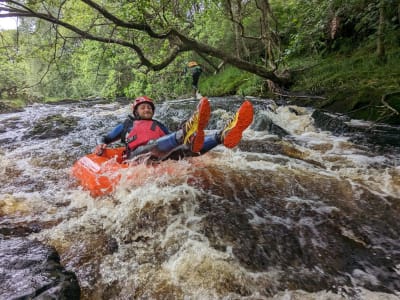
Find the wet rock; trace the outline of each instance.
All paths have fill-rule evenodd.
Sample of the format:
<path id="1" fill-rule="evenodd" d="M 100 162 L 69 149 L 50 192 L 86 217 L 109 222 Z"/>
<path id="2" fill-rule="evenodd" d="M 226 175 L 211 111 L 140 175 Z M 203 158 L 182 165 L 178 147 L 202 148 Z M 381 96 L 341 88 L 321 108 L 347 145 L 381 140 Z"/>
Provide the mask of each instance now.
<path id="1" fill-rule="evenodd" d="M 312 115 L 314 121 L 314 125 L 322 130 L 326 130 L 339 135 L 351 135 L 353 141 L 361 142 L 378 145 L 385 145 L 400 146 L 400 127 L 381 124 L 363 123 L 355 124 L 357 123 L 350 123 L 351 119 L 347 116 L 325 112 L 321 110 L 315 110 Z"/>
<path id="2" fill-rule="evenodd" d="M 0 235 L 0 299 L 80 299 L 80 288 L 76 276 L 71 272 L 65 270 L 60 264 L 60 259 L 57 252 L 51 247 L 44 245 L 38 241 L 33 241 L 23 238 L 6 238 Z"/>
<path id="3" fill-rule="evenodd" d="M 5 236 L 27 236 L 32 233 L 39 232 L 40 228 L 34 224 L 31 227 L 30 224 L 26 225 L 22 225 L 8 224 L 6 223 L 5 225 L 1 224 L 0 227 L 0 234 L 2 234 Z"/>
<path id="4" fill-rule="evenodd" d="M 66 98 L 67 99 L 63 99 L 53 102 L 47 102 L 46 104 L 50 105 L 54 105 L 69 104 L 73 104 L 78 102 L 78 100 Z"/>
<path id="5" fill-rule="evenodd" d="M 289 135 L 289 134 L 286 130 L 279 126 L 273 123 L 273 121 L 265 115 L 258 115 L 254 120 L 254 121 L 251 127 L 253 130 L 260 131 L 267 131 L 272 134 L 274 134 L 280 137 L 283 137 Z"/>
<path id="6" fill-rule="evenodd" d="M 41 139 L 56 138 L 68 134 L 72 129 L 76 127 L 77 123 L 77 119 L 73 117 L 66 117 L 58 114 L 54 115 L 48 116 L 39 120 L 33 127 L 29 133 L 29 134 L 24 137 L 35 137 Z"/>
<path id="7" fill-rule="evenodd" d="M 323 110 L 315 110 L 312 115 L 312 117 L 314 120 L 314 125 L 320 129 L 330 131 L 336 134 L 342 134 L 346 132 L 350 132 L 351 131 L 351 127 L 346 124 L 346 122 L 350 121 L 350 118 L 346 116 L 341 115 L 337 115 L 322 111 Z"/>
<path id="8" fill-rule="evenodd" d="M 109 237 L 106 242 L 106 246 L 107 252 L 111 254 L 117 252 L 118 250 L 118 243 L 116 239 L 111 237 Z"/>
<path id="9" fill-rule="evenodd" d="M 8 113 L 21 111 L 24 109 L 16 108 L 12 107 L 8 105 L 3 102 L 0 102 L 0 113 Z"/>
<path id="10" fill-rule="evenodd" d="M 23 221 L 19 222 L 12 218 L 12 213 L 8 214 L 9 219 L 7 219 L 7 214 L 3 219 L 5 220 L 0 223 L 0 236 L 12 238 L 10 237 L 25 237 L 33 233 L 37 233 L 44 229 L 47 229 L 55 226 L 63 220 L 57 219 L 59 220 L 39 221 L 40 220 Z M 0 216 L 4 215 L 3 214 L 0 203 Z M 20 210 L 19 209 L 19 212 L 26 213 Z"/>
<path id="11" fill-rule="evenodd" d="M 82 142 L 78 141 L 73 141 L 72 144 L 73 147 L 81 147 L 82 146 Z"/>

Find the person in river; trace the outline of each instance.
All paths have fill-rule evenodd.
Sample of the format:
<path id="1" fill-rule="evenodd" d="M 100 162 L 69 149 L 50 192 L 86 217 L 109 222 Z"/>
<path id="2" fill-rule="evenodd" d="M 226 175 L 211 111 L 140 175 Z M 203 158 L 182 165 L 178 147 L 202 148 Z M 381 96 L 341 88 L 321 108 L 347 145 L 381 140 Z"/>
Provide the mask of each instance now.
<path id="1" fill-rule="evenodd" d="M 132 108 L 133 117 L 131 114 L 123 123 L 118 125 L 110 132 L 101 138 L 95 149 L 96 155 L 101 155 L 106 147 L 110 144 L 119 140 L 126 145 L 125 159 L 135 159 L 139 157 L 149 157 L 153 160 L 161 161 L 170 158 L 179 158 L 183 156 L 194 156 L 206 153 L 218 145 L 222 144 L 226 147 L 231 148 L 235 147 L 241 140 L 243 131 L 253 122 L 253 105 L 246 99 L 232 118 L 227 123 L 222 130 L 212 134 L 205 135 L 204 130 L 208 123 L 211 111 L 208 99 L 204 97 L 200 100 L 195 111 L 177 132 L 170 133 L 165 125 L 153 118 L 155 110 L 155 106 L 153 100 L 146 96 L 140 96 L 133 101 Z"/>
<path id="2" fill-rule="evenodd" d="M 190 71 L 192 78 L 192 88 L 194 89 L 195 93 L 198 92 L 198 84 L 200 76 L 202 73 L 202 69 L 200 65 L 195 61 L 191 61 L 189 62 L 188 63 L 186 67 L 185 65 L 184 72 L 185 74 L 189 72 Z"/>

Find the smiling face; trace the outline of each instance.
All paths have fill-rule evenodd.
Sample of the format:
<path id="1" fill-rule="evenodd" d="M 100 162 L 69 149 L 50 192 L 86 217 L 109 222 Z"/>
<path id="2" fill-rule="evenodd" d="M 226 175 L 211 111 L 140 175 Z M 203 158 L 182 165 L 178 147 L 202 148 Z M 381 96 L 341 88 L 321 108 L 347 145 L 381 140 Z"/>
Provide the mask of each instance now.
<path id="1" fill-rule="evenodd" d="M 136 109 L 136 114 L 139 118 L 145 120 L 151 120 L 154 114 L 152 107 L 149 103 L 143 103 L 139 105 L 138 105 Z"/>

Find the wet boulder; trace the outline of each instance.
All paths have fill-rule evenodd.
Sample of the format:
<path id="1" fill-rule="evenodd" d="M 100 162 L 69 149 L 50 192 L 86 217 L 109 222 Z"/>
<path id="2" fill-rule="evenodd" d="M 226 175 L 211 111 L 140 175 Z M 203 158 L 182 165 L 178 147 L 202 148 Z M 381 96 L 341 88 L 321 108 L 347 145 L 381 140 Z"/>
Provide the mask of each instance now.
<path id="1" fill-rule="evenodd" d="M 400 127 L 388 125 L 361 121 L 357 122 L 344 115 L 330 113 L 320 110 L 315 110 L 311 116 L 314 120 L 314 124 L 318 129 L 326 130 L 339 135 L 350 136 L 353 141 L 383 146 L 387 145 L 400 146 Z"/>
<path id="2" fill-rule="evenodd" d="M 267 131 L 272 134 L 274 134 L 280 137 L 288 136 L 289 134 L 286 130 L 281 127 L 273 122 L 268 116 L 264 114 L 260 114 L 255 117 L 254 120 L 253 124 L 251 126 L 252 129 L 256 131 Z"/>
<path id="3" fill-rule="evenodd" d="M 350 119 L 348 116 L 335 114 L 327 112 L 317 109 L 312 113 L 312 117 L 314 120 L 314 125 L 320 129 L 324 130 L 329 131 L 335 134 L 342 134 L 347 133 L 352 131 L 351 127 L 346 123 L 350 121 Z"/>
<path id="4" fill-rule="evenodd" d="M 54 138 L 62 136 L 67 134 L 77 126 L 77 119 L 73 117 L 66 117 L 59 114 L 51 115 L 44 118 L 39 119 L 30 131 L 25 137 L 34 137 L 40 139 Z"/>
<path id="5" fill-rule="evenodd" d="M 58 254 L 52 247 L 44 245 L 38 241 L 34 241 L 24 238 L 6 238 L 0 235 L 0 299 L 80 299 L 80 288 L 76 276 L 71 272 L 67 271 L 61 266 Z"/>
<path id="6" fill-rule="evenodd" d="M 7 103 L 1 102 L 0 103 L 0 114 L 3 113 L 9 113 L 13 112 L 22 111 L 22 109 L 20 108 L 16 108 L 6 104 Z"/>

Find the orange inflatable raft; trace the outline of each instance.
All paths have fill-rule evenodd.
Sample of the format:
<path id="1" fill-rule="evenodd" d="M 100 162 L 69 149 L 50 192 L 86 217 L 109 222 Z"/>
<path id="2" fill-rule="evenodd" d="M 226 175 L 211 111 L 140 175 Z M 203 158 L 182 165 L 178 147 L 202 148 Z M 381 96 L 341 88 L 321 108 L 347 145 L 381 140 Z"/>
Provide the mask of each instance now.
<path id="1" fill-rule="evenodd" d="M 188 166 L 179 164 L 177 165 L 175 160 L 158 162 L 150 160 L 134 161 L 127 162 L 123 160 L 123 155 L 125 147 L 117 148 L 106 148 L 101 156 L 93 153 L 85 156 L 77 160 L 72 166 L 71 175 L 86 189 L 90 191 L 91 196 L 96 197 L 112 193 L 120 182 L 123 176 L 128 181 L 134 185 L 140 185 L 156 173 L 157 177 L 167 174 L 172 175 L 186 174 Z M 191 182 L 190 177 L 187 182 Z M 200 164 L 196 163 L 197 167 Z M 133 168 L 128 170 L 126 168 Z"/>
<path id="2" fill-rule="evenodd" d="M 85 156 L 75 162 L 72 168 L 72 176 L 78 180 L 82 186 L 90 191 L 91 195 L 95 197 L 111 193 L 120 180 L 122 175 L 120 171 L 129 167 L 130 165 L 123 162 L 122 154 L 123 156 L 124 146 L 119 148 L 106 148 L 101 156 L 93 153 Z"/>

